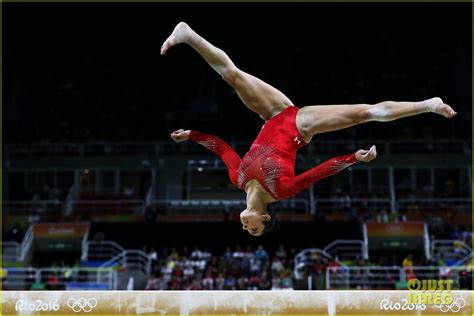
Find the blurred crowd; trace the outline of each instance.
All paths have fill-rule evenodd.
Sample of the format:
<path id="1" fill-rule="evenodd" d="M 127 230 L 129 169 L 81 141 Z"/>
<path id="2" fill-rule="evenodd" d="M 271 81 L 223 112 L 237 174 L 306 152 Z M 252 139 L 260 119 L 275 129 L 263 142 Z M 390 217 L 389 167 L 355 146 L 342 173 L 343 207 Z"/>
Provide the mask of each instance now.
<path id="1" fill-rule="evenodd" d="M 412 268 L 422 266 L 426 269 L 431 269 L 432 277 L 441 278 L 452 277 L 453 271 L 446 267 L 448 263 L 443 257 L 427 259 L 422 256 L 416 256 L 409 254 L 404 257 L 397 254 L 373 256 L 369 261 L 358 257 L 352 260 L 341 261 L 337 255 L 329 260 L 317 252 L 311 253 L 295 265 L 294 260 L 297 253 L 296 249 L 287 250 L 282 244 L 274 253 L 270 253 L 261 245 L 254 249 L 247 245 L 244 249 L 240 246 L 228 247 L 221 253 L 214 253 L 194 247 L 191 251 L 186 247 L 179 251 L 175 248 L 169 250 L 165 247 L 157 251 L 153 246 L 144 248 L 153 261 L 153 269 L 146 286 L 146 290 L 285 290 L 311 289 L 321 290 L 326 289 L 327 278 L 326 273 L 327 268 L 337 278 L 341 275 L 334 273 L 352 267 L 364 267 L 368 269 L 357 269 L 352 272 L 351 282 L 360 283 L 360 289 L 393 288 L 399 277 L 399 272 L 392 270 L 397 267 L 402 267 L 407 276 L 407 280 L 416 277 L 417 271 Z M 470 271 L 469 267 L 471 261 L 465 262 L 466 271 Z M 370 285 L 372 281 L 378 285 Z M 294 273 L 296 268 L 298 275 Z"/>
<path id="2" fill-rule="evenodd" d="M 255 249 L 249 246 L 242 248 L 238 246 L 233 248 L 227 247 L 221 254 L 213 254 L 208 251 L 195 248 L 190 251 L 186 248 L 179 252 L 174 248 L 168 251 L 165 247 L 159 252 L 152 247 L 148 249 L 149 254 L 153 259 L 153 272 L 145 289 L 150 290 L 290 290 L 294 289 L 294 283 L 292 270 L 295 253 L 295 249 L 287 251 L 282 244 L 275 252 L 271 254 L 260 245 Z"/>

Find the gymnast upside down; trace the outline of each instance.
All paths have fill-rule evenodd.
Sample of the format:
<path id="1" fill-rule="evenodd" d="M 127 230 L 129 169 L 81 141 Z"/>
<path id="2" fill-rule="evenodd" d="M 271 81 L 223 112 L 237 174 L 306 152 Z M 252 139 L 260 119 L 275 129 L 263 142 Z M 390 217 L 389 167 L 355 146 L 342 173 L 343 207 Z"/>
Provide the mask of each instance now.
<path id="1" fill-rule="evenodd" d="M 179 129 L 171 134 L 171 138 L 177 142 L 192 140 L 204 146 L 221 157 L 228 169 L 230 179 L 237 188 L 246 192 L 247 208 L 239 214 L 244 230 L 255 236 L 261 236 L 274 228 L 278 221 L 274 213 L 267 211 L 267 205 L 275 201 L 290 198 L 319 180 L 332 175 L 358 162 L 368 162 L 376 158 L 377 154 L 375 145 L 367 150 L 361 149 L 354 153 L 330 159 L 317 166 L 298 175 L 293 174 L 297 151 L 311 140 L 315 134 L 329 132 L 346 128 L 359 124 L 372 121 L 386 122 L 409 116 L 431 112 L 450 118 L 458 114 L 438 97 L 419 102 L 399 102 L 389 101 L 373 104 L 331 105 L 315 105 L 298 108 L 281 92 L 263 81 L 237 68 L 225 52 L 211 44 L 195 32 L 186 23 L 180 22 L 163 44 L 160 53 L 164 55 L 170 47 L 180 43 L 186 43 L 196 50 L 217 73 L 235 90 L 242 101 L 250 110 L 258 114 L 265 122 L 260 132 L 245 156 L 241 159 L 231 147 L 218 137 L 189 130 Z"/>

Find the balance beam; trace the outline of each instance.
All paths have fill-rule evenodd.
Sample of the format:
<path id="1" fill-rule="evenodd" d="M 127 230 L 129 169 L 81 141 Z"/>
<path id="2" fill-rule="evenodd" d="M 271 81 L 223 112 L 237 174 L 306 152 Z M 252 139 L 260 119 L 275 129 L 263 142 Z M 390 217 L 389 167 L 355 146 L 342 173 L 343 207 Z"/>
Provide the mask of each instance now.
<path id="1" fill-rule="evenodd" d="M 449 292 L 453 301 L 447 303 L 435 304 L 424 299 L 424 304 L 407 304 L 410 295 L 418 292 L 408 291 L 330 291 L 2 291 L 2 315 L 34 314 L 41 315 L 72 315 L 77 314 L 100 315 L 136 315 L 140 314 L 157 315 L 170 315 L 219 314 L 223 315 L 234 314 L 253 314 L 262 315 L 285 314 L 340 315 L 382 314 L 453 315 L 472 315 L 472 291 L 455 291 Z"/>

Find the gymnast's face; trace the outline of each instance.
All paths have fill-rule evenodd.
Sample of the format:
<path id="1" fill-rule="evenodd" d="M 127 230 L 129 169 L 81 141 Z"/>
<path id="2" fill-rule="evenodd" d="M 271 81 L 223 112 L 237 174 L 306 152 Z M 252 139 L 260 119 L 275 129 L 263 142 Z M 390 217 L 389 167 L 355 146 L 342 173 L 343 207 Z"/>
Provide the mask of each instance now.
<path id="1" fill-rule="evenodd" d="M 264 229 L 264 225 L 263 222 L 272 219 L 268 214 L 262 214 L 256 211 L 247 209 L 242 211 L 240 215 L 241 222 L 243 226 L 243 229 L 248 231 L 251 235 L 256 236 L 261 236 Z"/>

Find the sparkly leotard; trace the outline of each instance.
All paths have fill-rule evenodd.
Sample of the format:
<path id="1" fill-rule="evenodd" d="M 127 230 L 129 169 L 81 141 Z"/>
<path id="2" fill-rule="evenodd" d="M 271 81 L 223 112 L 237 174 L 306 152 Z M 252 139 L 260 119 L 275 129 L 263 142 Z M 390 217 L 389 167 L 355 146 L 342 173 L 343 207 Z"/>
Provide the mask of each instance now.
<path id="1" fill-rule="evenodd" d="M 191 131 L 189 139 L 202 145 L 221 157 L 228 169 L 230 179 L 239 189 L 244 190 L 247 182 L 253 179 L 257 180 L 276 200 L 290 198 L 320 179 L 330 176 L 357 162 L 354 153 L 348 155 L 332 158 L 313 168 L 295 176 L 294 169 L 297 151 L 306 144 L 296 127 L 296 115 L 299 110 L 296 106 L 290 106 L 266 122 L 249 150 L 242 160 L 234 150 L 225 142 L 218 137 L 197 132 Z"/>

